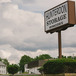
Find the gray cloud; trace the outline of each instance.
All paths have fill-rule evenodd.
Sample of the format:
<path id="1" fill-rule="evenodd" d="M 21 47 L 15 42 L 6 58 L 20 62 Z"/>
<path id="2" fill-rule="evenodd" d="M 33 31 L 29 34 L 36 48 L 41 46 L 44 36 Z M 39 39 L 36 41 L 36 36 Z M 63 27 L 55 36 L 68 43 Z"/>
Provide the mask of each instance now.
<path id="1" fill-rule="evenodd" d="M 9 44 L 14 48 L 18 50 L 19 50 L 23 51 L 21 50 L 28 51 L 26 50 L 32 51 L 36 51 L 38 49 L 43 49 L 41 50 L 50 49 L 57 49 L 58 45 L 58 39 L 57 35 L 58 37 L 57 33 L 51 34 L 46 34 L 44 31 L 44 24 L 43 15 L 42 15 L 39 13 L 35 13 L 26 11 L 19 9 L 17 5 L 13 4 L 8 3 L 10 4 L 1 5 L 0 9 L 4 7 L 4 9 L 1 9 L 0 10 L 3 10 L 0 13 L 1 17 L 0 18 L 1 21 L 0 26 L 1 30 L 0 31 L 0 45 L 7 44 Z M 73 27 L 66 30 L 67 31 L 62 32 L 62 43 L 63 47 L 75 47 L 76 43 L 75 39 L 76 37 L 75 33 L 76 31 L 76 27 Z"/>
<path id="2" fill-rule="evenodd" d="M 66 30 L 63 32 L 62 33 L 62 39 L 63 47 L 76 47 L 76 39 L 75 41 L 76 37 L 76 25 L 73 27 L 71 27 Z"/>
<path id="3" fill-rule="evenodd" d="M 33 3 L 37 0 L 22 0 L 22 2 L 26 4 L 29 3 Z"/>
<path id="4" fill-rule="evenodd" d="M 10 0 L 0 0 L 0 3 L 10 3 L 12 1 Z"/>
<path id="5" fill-rule="evenodd" d="M 1 8 L 5 7 L 4 8 L 4 10 L 2 10 L 2 17 L 0 19 L 1 19 L 0 28 L 1 26 L 0 35 L 1 35 L 0 40 L 0 45 L 7 44 L 9 44 L 13 47 L 18 50 L 22 50 L 27 51 L 25 50 L 36 51 L 38 49 L 50 49 L 57 48 L 56 45 L 52 45 L 55 43 L 56 44 L 54 40 L 55 40 L 56 40 L 56 37 L 54 36 L 55 37 L 53 40 L 53 36 L 51 34 L 51 38 L 52 38 L 50 42 L 51 44 L 49 45 L 50 36 L 48 35 L 46 35 L 45 31 L 44 33 L 43 21 L 43 17 L 42 15 L 38 13 L 34 13 L 18 9 L 18 6 L 16 5 L 10 4 L 6 4 L 8 5 L 1 5 Z"/>
<path id="6" fill-rule="evenodd" d="M 19 8 L 22 9 L 35 12 L 41 12 L 42 13 L 48 9 L 49 9 L 67 0 L 55 0 L 55 3 L 54 0 L 49 1 L 51 0 L 13 0 L 11 1 L 15 4 L 18 4 Z"/>

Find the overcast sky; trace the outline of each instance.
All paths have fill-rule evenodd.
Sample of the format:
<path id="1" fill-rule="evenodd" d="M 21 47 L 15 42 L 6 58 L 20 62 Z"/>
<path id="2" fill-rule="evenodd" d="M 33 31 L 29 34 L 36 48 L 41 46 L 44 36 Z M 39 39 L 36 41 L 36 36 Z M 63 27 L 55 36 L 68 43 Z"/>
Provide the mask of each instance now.
<path id="1" fill-rule="evenodd" d="M 56 33 L 50 34 L 46 34 L 44 31 L 44 11 L 45 11 L 67 0 L 0 0 L 0 57 L 2 58 L 6 58 L 10 61 L 8 62 L 15 63 L 19 63 L 19 61 L 21 57 L 21 56 L 25 55 L 29 55 L 29 56 L 33 57 L 37 56 L 41 54 L 48 54 L 53 57 L 57 57 L 58 55 L 58 34 Z M 62 32 L 62 49 L 63 55 L 68 56 L 70 55 L 73 56 L 73 54 L 76 55 L 76 26 L 70 28 L 69 27 L 66 31 Z"/>

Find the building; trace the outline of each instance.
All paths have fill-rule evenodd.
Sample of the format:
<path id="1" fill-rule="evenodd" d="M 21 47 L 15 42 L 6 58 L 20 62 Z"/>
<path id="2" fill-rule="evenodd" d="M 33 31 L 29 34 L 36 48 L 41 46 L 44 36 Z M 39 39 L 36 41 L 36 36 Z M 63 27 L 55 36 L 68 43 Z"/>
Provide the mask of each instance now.
<path id="1" fill-rule="evenodd" d="M 6 65 L 4 63 L 0 61 L 0 74 L 6 74 Z"/>
<path id="2" fill-rule="evenodd" d="M 33 61 L 27 64 L 26 63 L 24 67 L 25 71 L 25 72 L 29 72 L 29 74 L 40 74 L 39 70 L 38 70 L 42 65 L 43 67 L 43 64 L 48 60 L 40 60 L 36 61 Z"/>
<path id="3" fill-rule="evenodd" d="M 28 65 L 29 64 L 25 64 L 24 68 L 25 72 L 29 72 Z"/>

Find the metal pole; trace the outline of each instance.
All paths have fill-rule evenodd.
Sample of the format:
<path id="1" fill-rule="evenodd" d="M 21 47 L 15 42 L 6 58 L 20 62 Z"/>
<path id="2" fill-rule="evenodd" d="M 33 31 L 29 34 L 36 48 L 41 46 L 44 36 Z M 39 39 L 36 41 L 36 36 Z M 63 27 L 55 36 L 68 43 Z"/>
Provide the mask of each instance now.
<path id="1" fill-rule="evenodd" d="M 62 58 L 62 50 L 61 39 L 61 31 L 59 31 L 58 34 L 58 41 L 59 53 L 59 58 Z"/>

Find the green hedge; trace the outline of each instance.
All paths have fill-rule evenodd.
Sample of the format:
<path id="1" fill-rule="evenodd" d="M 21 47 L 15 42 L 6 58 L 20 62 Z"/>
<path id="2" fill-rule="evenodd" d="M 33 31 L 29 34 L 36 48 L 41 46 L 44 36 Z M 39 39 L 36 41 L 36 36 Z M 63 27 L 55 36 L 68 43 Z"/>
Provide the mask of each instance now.
<path id="1" fill-rule="evenodd" d="M 76 60 L 70 59 L 57 59 L 55 60 L 51 60 L 47 62 L 43 65 L 43 70 L 45 74 L 53 74 L 66 73 L 76 73 Z"/>

